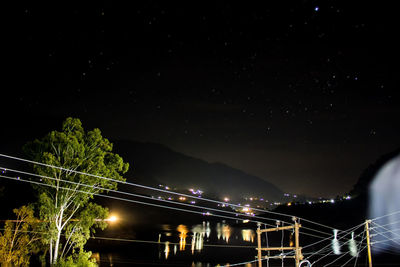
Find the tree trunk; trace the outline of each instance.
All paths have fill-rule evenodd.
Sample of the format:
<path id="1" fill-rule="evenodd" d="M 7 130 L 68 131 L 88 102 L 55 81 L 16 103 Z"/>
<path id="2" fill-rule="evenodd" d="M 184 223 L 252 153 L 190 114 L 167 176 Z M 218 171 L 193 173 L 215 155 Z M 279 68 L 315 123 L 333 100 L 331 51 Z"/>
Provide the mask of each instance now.
<path id="1" fill-rule="evenodd" d="M 53 265 L 56 264 L 58 257 L 59 244 L 60 240 L 61 233 L 61 229 L 59 229 L 57 235 L 57 239 L 55 240 L 55 244 L 53 254 L 54 255 L 53 258 L 53 263 L 52 263 Z"/>
<path id="2" fill-rule="evenodd" d="M 50 246 L 49 250 L 50 264 L 53 264 L 53 259 L 52 258 L 53 254 L 52 247 L 53 240 L 51 238 L 50 241 Z"/>
<path id="3" fill-rule="evenodd" d="M 62 223 L 63 215 L 63 208 L 61 208 L 60 212 L 60 216 L 58 221 L 57 224 L 57 237 L 55 241 L 55 243 L 53 255 L 53 261 L 52 263 L 53 265 L 56 264 L 58 258 L 59 246 L 62 229 L 62 227 L 63 221 Z"/>

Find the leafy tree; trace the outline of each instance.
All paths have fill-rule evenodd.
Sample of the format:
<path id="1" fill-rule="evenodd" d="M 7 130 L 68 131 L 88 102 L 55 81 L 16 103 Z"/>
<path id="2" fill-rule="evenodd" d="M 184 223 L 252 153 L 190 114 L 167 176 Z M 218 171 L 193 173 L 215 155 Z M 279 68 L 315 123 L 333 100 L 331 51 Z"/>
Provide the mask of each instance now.
<path id="1" fill-rule="evenodd" d="M 107 189 L 117 189 L 117 183 L 107 179 L 81 174 L 76 172 L 88 173 L 117 180 L 124 181 L 121 175 L 127 172 L 129 165 L 118 155 L 111 152 L 113 147 L 109 140 L 103 137 L 99 129 L 85 132 L 80 120 L 75 118 L 68 118 L 63 122 L 61 131 L 53 131 L 42 138 L 26 144 L 23 149 L 29 158 L 35 161 L 63 168 L 59 169 L 35 164 L 33 168 L 36 173 L 44 177 L 40 181 L 48 186 L 34 186 L 38 194 L 39 218 L 44 221 L 41 228 L 44 233 L 42 239 L 48 250 L 50 262 L 53 265 L 57 263 L 59 257 L 65 257 L 70 254 L 81 250 L 96 226 L 103 229 L 108 225 L 103 221 L 108 215 L 107 209 L 91 202 L 93 194 L 104 192 L 99 187 Z"/>
<path id="2" fill-rule="evenodd" d="M 5 229 L 3 233 L 0 233 L 0 262 L 2 266 L 29 266 L 30 255 L 38 249 L 37 245 L 39 238 L 36 228 L 38 221 L 34 216 L 34 209 L 30 206 L 22 206 L 21 208 L 13 210 L 16 215 L 16 220 L 7 220 L 5 224 Z"/>
<path id="3" fill-rule="evenodd" d="M 65 259 L 61 258 L 57 263 L 55 267 L 96 267 L 95 259 L 91 258 L 92 253 L 90 252 L 86 252 L 82 249 L 77 253 L 72 254 L 74 255 L 69 256 Z"/>

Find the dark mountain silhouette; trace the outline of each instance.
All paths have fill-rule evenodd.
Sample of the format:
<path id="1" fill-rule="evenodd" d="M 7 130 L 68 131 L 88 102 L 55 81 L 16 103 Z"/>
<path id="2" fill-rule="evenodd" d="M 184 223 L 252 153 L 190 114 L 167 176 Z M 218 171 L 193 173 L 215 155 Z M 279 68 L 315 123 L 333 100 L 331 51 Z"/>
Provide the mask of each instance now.
<path id="1" fill-rule="evenodd" d="M 380 169 L 384 165 L 390 160 L 400 154 L 400 148 L 383 155 L 377 159 L 374 163 L 370 164 L 362 173 L 350 193 L 351 195 L 356 196 L 363 195 L 368 196 L 368 189 L 370 184 L 377 173 Z"/>
<path id="2" fill-rule="evenodd" d="M 148 185 L 153 185 L 164 184 L 177 189 L 190 189 L 188 188 L 201 189 L 208 196 L 215 196 L 220 198 L 225 196 L 235 200 L 241 197 L 262 197 L 269 200 L 277 200 L 281 198 L 284 193 L 274 185 L 258 177 L 249 174 L 221 163 L 211 163 L 176 152 L 163 145 L 154 143 L 144 143 L 129 141 L 113 141 L 114 145 L 114 151 L 122 156 L 125 161 L 130 163 L 130 169 L 127 175 L 128 181 L 135 182 L 139 182 Z"/>

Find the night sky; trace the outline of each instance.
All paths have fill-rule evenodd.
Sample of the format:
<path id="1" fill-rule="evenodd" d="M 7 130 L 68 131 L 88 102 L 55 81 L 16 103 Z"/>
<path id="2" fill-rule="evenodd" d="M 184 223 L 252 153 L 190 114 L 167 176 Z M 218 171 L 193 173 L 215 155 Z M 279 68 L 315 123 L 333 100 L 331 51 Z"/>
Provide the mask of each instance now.
<path id="1" fill-rule="evenodd" d="M 317 196 L 335 196 L 349 191 L 364 169 L 382 155 L 400 147 L 400 100 L 398 92 L 398 49 L 391 4 L 375 1 L 374 5 L 361 1 L 297 1 L 181 1 L 131 1 L 129 6 L 116 1 L 68 2 L 38 5 L 37 0 L 2 11 L 13 15 L 3 34 L 3 87 L 1 95 L 2 143 L 19 151 L 21 144 L 60 127 L 62 120 L 69 116 L 79 117 L 87 130 L 98 126 L 106 138 L 155 142 L 163 144 L 179 152 L 211 162 L 221 162 L 268 180 L 287 192 Z"/>

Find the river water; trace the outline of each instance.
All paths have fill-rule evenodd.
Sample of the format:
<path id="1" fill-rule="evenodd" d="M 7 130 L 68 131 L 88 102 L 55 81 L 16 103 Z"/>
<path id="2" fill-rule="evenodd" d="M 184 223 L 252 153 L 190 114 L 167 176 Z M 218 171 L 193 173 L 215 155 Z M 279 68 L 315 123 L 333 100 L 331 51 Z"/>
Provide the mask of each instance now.
<path id="1" fill-rule="evenodd" d="M 101 266 L 196 266 L 196 267 L 225 265 L 235 263 L 255 260 L 256 250 L 256 236 L 255 229 L 249 225 L 245 224 L 237 225 L 229 224 L 224 221 L 200 221 L 196 224 L 167 224 L 153 225 L 150 227 L 136 227 L 135 231 L 128 234 L 118 235 L 112 234 L 112 237 L 100 237 L 92 239 L 88 242 L 88 249 L 93 251 L 93 256 Z M 246 264 L 247 267 L 256 265 Z"/>

